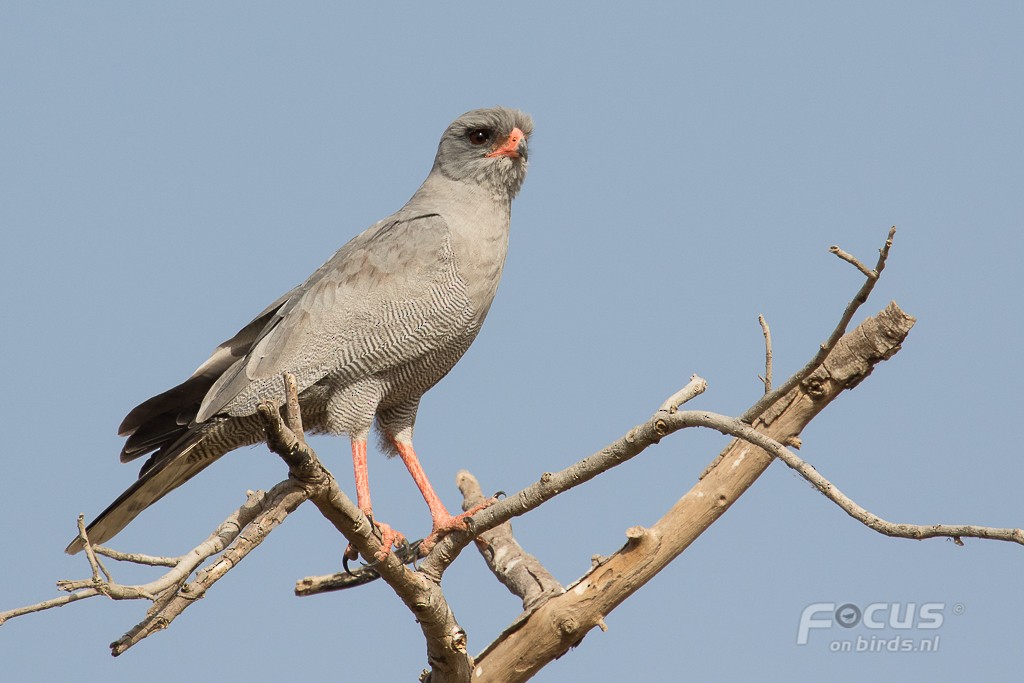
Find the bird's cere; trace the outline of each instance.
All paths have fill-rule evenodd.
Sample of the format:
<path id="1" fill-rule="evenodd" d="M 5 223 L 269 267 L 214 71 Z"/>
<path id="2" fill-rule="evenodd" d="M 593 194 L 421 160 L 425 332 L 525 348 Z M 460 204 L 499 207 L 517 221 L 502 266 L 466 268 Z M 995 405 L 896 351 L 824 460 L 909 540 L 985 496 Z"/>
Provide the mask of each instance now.
<path id="1" fill-rule="evenodd" d="M 485 156 L 491 158 L 499 156 L 504 156 L 512 158 L 519 158 L 523 155 L 520 147 L 526 137 L 522 130 L 516 127 L 511 132 L 504 144 Z"/>

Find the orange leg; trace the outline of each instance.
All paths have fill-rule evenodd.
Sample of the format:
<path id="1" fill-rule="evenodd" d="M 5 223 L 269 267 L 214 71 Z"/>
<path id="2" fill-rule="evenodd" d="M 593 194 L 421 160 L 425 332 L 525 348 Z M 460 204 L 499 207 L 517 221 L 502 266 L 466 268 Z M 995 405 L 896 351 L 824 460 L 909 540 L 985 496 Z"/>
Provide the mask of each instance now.
<path id="1" fill-rule="evenodd" d="M 352 440 L 351 444 L 354 469 L 354 473 L 357 495 L 357 504 L 361 511 L 369 517 L 373 515 L 369 488 L 367 458 L 367 444 L 365 440 Z"/>
<path id="2" fill-rule="evenodd" d="M 488 501 L 454 517 L 447 510 L 433 489 L 416 455 L 411 442 L 392 441 L 420 491 L 430 511 L 432 518 L 432 532 L 424 541 L 421 546 L 421 551 L 426 554 L 440 537 L 451 531 L 468 530 L 468 520 L 472 515 L 490 505 L 493 501 Z"/>
<path id="3" fill-rule="evenodd" d="M 382 548 L 376 555 L 377 559 L 382 560 L 387 557 L 393 545 L 400 545 L 406 541 L 401 534 L 395 531 L 388 525 L 374 520 L 372 510 L 369 487 L 367 460 L 366 441 L 353 439 L 351 444 L 357 495 L 357 504 L 360 509 L 380 531 Z M 357 556 L 357 552 L 350 544 L 345 552 L 346 558 L 354 560 Z"/>

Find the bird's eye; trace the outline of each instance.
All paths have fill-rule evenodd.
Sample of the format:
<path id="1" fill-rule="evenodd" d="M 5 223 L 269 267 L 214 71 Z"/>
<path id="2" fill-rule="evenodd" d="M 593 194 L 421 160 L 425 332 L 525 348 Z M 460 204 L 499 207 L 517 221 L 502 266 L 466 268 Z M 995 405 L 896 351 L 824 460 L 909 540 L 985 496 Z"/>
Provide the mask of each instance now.
<path id="1" fill-rule="evenodd" d="M 475 129 L 468 132 L 467 136 L 471 144 L 478 146 L 487 143 L 491 138 L 491 131 L 484 129 Z"/>

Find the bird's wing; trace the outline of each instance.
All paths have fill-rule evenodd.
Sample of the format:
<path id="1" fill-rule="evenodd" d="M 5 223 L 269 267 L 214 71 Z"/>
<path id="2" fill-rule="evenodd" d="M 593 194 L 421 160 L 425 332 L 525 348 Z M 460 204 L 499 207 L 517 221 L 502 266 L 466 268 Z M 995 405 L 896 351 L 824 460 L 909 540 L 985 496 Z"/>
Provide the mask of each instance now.
<path id="1" fill-rule="evenodd" d="M 168 445 L 177 440 L 193 420 L 203 399 L 217 379 L 236 362 L 247 354 L 260 334 L 277 311 L 297 290 L 292 290 L 271 304 L 233 337 L 219 345 L 212 355 L 184 382 L 141 403 L 126 416 L 119 427 L 119 435 L 128 437 L 121 452 L 121 462 L 129 462 L 151 451 Z"/>
<path id="2" fill-rule="evenodd" d="M 284 400 L 279 376 L 286 371 L 295 375 L 300 392 L 332 373 L 341 372 L 354 378 L 365 377 L 411 360 L 447 341 L 459 323 L 448 319 L 441 307 L 468 306 L 464 284 L 457 274 L 448 226 L 440 215 L 431 213 L 388 218 L 350 241 L 301 285 L 284 297 L 274 313 L 264 313 L 265 321 L 244 356 L 227 367 L 207 392 L 195 420 L 199 423 L 226 409 L 233 415 L 251 414 L 259 400 Z M 232 404 L 238 396 L 256 382 L 261 385 L 257 396 Z M 207 363 L 216 365 L 217 354 Z"/>

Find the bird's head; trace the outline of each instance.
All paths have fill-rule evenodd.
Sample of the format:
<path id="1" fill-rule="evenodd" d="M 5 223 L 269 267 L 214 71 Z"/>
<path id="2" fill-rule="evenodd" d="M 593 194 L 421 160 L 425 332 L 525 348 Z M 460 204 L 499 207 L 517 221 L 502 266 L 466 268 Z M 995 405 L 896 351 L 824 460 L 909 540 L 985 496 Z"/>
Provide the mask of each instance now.
<path id="1" fill-rule="evenodd" d="M 499 194 L 514 198 L 524 181 L 527 168 L 527 141 L 534 128 L 531 117 L 521 111 L 499 107 L 468 111 L 454 121 L 445 132 L 440 141 L 434 167 L 444 175 L 455 180 L 471 180 L 486 185 Z"/>

